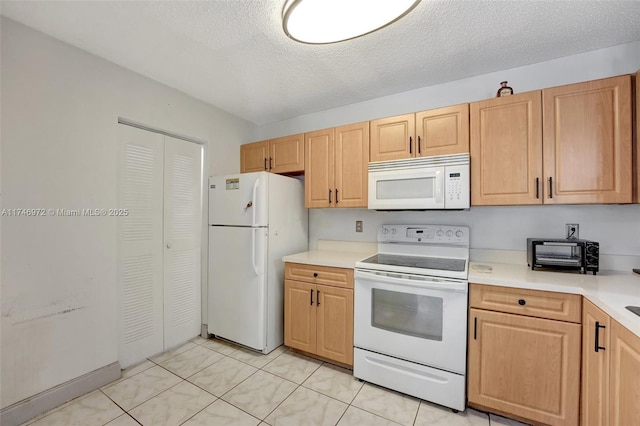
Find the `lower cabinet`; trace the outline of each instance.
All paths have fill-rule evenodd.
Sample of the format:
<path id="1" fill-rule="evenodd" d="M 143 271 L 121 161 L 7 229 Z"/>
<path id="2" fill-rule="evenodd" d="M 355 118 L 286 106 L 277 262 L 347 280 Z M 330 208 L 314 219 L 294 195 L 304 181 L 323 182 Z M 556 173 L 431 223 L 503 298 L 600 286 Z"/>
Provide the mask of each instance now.
<path id="1" fill-rule="evenodd" d="M 580 311 L 580 296 L 557 293 L 547 296 L 547 292 L 475 285 L 471 284 L 470 290 L 469 340 L 468 355 L 468 401 L 471 406 L 531 422 L 552 425 L 579 425 L 581 327 L 579 315 L 573 322 L 537 317 L 546 315 L 542 306 L 556 307 L 548 314 L 553 316 L 564 310 L 568 312 Z"/>
<path id="2" fill-rule="evenodd" d="M 285 277 L 284 324 L 285 345 L 311 354 L 349 366 L 353 365 L 353 270 L 349 269 L 287 263 L 285 267 Z"/>
<path id="3" fill-rule="evenodd" d="M 585 299 L 583 309 L 582 391 L 581 424 L 585 426 L 598 425 L 611 426 L 640 425 L 640 338 L 628 330 L 590 302 Z"/>

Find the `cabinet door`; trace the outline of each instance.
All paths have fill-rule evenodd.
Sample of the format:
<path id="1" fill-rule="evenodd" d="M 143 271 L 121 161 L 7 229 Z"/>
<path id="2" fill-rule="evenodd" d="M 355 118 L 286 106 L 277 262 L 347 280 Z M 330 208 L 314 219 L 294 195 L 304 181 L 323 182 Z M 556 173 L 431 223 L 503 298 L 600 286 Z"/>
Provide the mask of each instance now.
<path id="1" fill-rule="evenodd" d="M 269 167 L 271 172 L 280 174 L 304 172 L 304 134 L 298 134 L 274 139 L 269 142 Z"/>
<path id="2" fill-rule="evenodd" d="M 368 208 L 368 174 L 369 152 L 369 121 L 335 128 L 335 207 L 353 207 Z"/>
<path id="3" fill-rule="evenodd" d="M 609 414 L 608 406 L 609 394 L 609 357 L 610 347 L 608 338 L 610 334 L 610 317 L 586 299 L 583 304 L 582 325 L 583 332 L 582 336 L 582 360 L 581 425 L 586 426 L 597 425 L 608 426 Z"/>
<path id="4" fill-rule="evenodd" d="M 611 326 L 610 383 L 610 425 L 640 425 L 640 338 L 612 319 Z"/>
<path id="5" fill-rule="evenodd" d="M 285 280 L 284 315 L 284 342 L 286 346 L 311 353 L 316 353 L 316 319 L 317 315 L 316 300 L 316 285 L 290 280 Z"/>
<path id="6" fill-rule="evenodd" d="M 632 199 L 632 130 L 631 75 L 617 77 L 557 87 L 543 90 L 544 122 L 544 164 L 545 186 L 549 191 L 545 198 L 545 204 L 559 203 L 563 204 L 578 203 L 630 203 Z"/>
<path id="7" fill-rule="evenodd" d="M 530 92 L 471 103 L 470 108 L 471 205 L 525 205 L 542 203 L 542 136 L 541 91 Z"/>
<path id="8" fill-rule="evenodd" d="M 326 129 L 305 134 L 305 208 L 316 208 L 329 207 L 333 206 L 335 199 L 334 174 L 334 129 Z"/>
<path id="9" fill-rule="evenodd" d="M 463 104 L 454 106 L 416 113 L 417 156 L 425 157 L 423 156 L 445 155 L 465 153 L 469 153 L 469 104 Z"/>
<path id="10" fill-rule="evenodd" d="M 408 114 L 404 115 L 370 121 L 370 162 L 400 159 L 414 157 L 417 150 L 415 144 L 415 114 Z"/>
<path id="11" fill-rule="evenodd" d="M 241 145 L 240 150 L 240 169 L 241 173 L 258 172 L 268 170 L 268 148 L 269 144 L 268 141 L 260 141 L 262 142 L 257 142 Z"/>
<path id="12" fill-rule="evenodd" d="M 317 355 L 349 365 L 353 365 L 353 290 L 326 286 L 317 285 Z"/>
<path id="13" fill-rule="evenodd" d="M 635 104 L 636 115 L 635 120 L 635 166 L 636 171 L 635 186 L 635 194 L 634 203 L 640 203 L 640 130 L 638 130 L 638 126 L 640 126 L 640 71 L 637 71 L 635 78 L 635 91 L 636 95 Z"/>
<path id="14" fill-rule="evenodd" d="M 470 309 L 468 361 L 468 400 L 472 404 L 548 425 L 577 425 L 579 420 L 580 354 L 581 326 L 576 324 L 475 309 Z"/>

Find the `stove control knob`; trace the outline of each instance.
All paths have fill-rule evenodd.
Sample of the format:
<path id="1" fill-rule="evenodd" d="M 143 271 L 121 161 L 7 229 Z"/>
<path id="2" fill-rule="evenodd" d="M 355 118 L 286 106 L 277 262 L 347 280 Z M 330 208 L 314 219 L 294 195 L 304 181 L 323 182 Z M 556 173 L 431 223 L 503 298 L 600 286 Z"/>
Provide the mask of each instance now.
<path id="1" fill-rule="evenodd" d="M 446 234 L 448 237 L 452 237 L 453 235 L 453 231 L 449 230 L 446 232 Z"/>
<path id="2" fill-rule="evenodd" d="M 461 230 L 457 230 L 459 231 L 456 231 L 455 235 L 457 236 L 455 237 L 462 237 L 463 233 Z"/>
<path id="3" fill-rule="evenodd" d="M 436 232 L 436 234 L 437 236 L 442 237 L 444 235 L 444 231 L 440 229 Z"/>
<path id="4" fill-rule="evenodd" d="M 391 231 L 392 235 L 395 235 L 397 231 L 395 228 L 392 228 Z"/>
<path id="5" fill-rule="evenodd" d="M 383 235 L 385 235 L 390 231 L 386 228 L 382 228 L 381 232 L 382 232 Z"/>

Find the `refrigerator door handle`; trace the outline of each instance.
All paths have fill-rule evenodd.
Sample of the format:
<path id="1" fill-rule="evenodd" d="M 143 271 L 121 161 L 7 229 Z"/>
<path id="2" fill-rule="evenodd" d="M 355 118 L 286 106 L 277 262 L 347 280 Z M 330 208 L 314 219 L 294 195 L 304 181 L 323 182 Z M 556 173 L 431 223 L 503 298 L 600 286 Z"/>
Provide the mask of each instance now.
<path id="1" fill-rule="evenodd" d="M 260 180 L 259 178 L 255 180 L 253 187 L 252 199 L 250 203 L 253 207 L 256 203 L 257 192 L 259 185 Z M 256 226 L 256 208 L 254 208 L 252 212 L 252 226 Z M 255 244 L 255 240 L 254 238 L 254 242 Z"/>
<path id="2" fill-rule="evenodd" d="M 253 270 L 257 277 L 258 274 L 259 276 L 258 267 L 258 266 L 256 262 L 256 232 L 260 230 L 259 228 L 256 228 L 252 229 L 252 258 L 251 256 Z"/>

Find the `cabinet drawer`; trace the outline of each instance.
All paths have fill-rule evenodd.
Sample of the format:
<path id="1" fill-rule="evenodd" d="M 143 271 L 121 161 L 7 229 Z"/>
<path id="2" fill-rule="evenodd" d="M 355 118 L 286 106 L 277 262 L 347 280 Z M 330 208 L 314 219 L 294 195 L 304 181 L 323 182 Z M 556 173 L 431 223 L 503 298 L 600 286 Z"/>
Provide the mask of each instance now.
<path id="1" fill-rule="evenodd" d="M 581 295 L 505 287 L 476 284 L 470 284 L 470 290 L 469 303 L 470 307 L 494 311 L 518 314 L 541 318 L 572 322 L 581 324 Z"/>
<path id="2" fill-rule="evenodd" d="M 353 269 L 331 267 L 292 263 L 285 263 L 285 278 L 293 280 L 353 289 L 354 274 Z"/>

